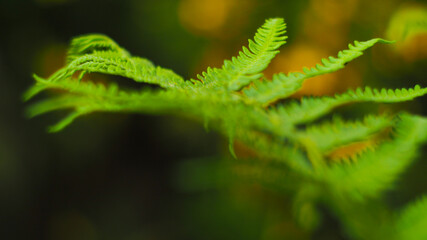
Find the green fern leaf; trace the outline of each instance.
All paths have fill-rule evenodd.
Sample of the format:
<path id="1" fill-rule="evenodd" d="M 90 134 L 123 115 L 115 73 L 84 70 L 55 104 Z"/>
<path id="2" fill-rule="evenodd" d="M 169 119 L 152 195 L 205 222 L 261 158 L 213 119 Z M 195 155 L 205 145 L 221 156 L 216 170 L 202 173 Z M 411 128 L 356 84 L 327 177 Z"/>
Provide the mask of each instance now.
<path id="1" fill-rule="evenodd" d="M 416 202 L 405 208 L 401 214 L 396 224 L 397 232 L 398 237 L 396 239 L 414 240 L 423 239 L 427 239 L 427 217 L 426 219 L 427 213 L 427 196 L 424 196 Z"/>
<path id="2" fill-rule="evenodd" d="M 303 73 L 275 74 L 272 81 L 264 80 L 262 72 L 278 52 L 278 48 L 286 42 L 284 19 L 268 19 L 237 57 L 225 61 L 222 68 L 209 68 L 195 80 L 186 81 L 172 71 L 156 66 L 147 59 L 132 56 L 111 39 L 99 34 L 82 36 L 74 39 L 69 49 L 66 66 L 60 69 L 47 79 L 34 76 L 36 83 L 24 95 L 25 101 L 46 90 L 53 91 L 53 95 L 28 107 L 27 115 L 31 117 L 57 110 L 70 111 L 67 116 L 49 128 L 50 133 L 60 131 L 80 116 L 94 112 L 116 112 L 185 115 L 211 124 L 230 139 L 230 152 L 234 154 L 233 142 L 237 141 L 254 150 L 254 159 L 235 159 L 231 162 L 220 163 L 218 167 L 202 167 L 203 172 L 196 166 L 193 172 L 200 177 L 196 182 L 201 187 L 236 181 L 255 181 L 267 186 L 296 193 L 294 209 L 301 224 L 311 229 L 317 224 L 316 202 L 321 199 L 326 201 L 337 210 L 339 217 L 350 226 L 350 230 L 359 234 L 361 240 L 370 237 L 372 227 L 359 224 L 364 221 L 373 222 L 384 217 L 382 207 L 372 221 L 370 213 L 380 205 L 365 204 L 364 200 L 380 196 L 384 191 L 391 188 L 398 177 L 416 157 L 419 146 L 427 140 L 427 119 L 406 114 L 395 116 L 369 116 L 359 121 L 345 121 L 334 115 L 330 121 L 319 124 L 311 122 L 345 104 L 361 102 L 374 102 L 389 103 L 407 101 L 427 94 L 427 89 L 416 85 L 413 89 L 381 90 L 368 88 L 351 91 L 331 97 L 308 97 L 266 108 L 273 102 L 290 96 L 300 89 L 306 79 L 342 69 L 345 64 L 362 55 L 363 51 L 377 43 L 391 43 L 378 38 L 363 42 L 356 42 L 346 50 L 339 52 L 337 58 L 322 59 L 322 63 L 311 69 L 305 68 Z M 397 224 L 399 237 L 409 239 L 426 235 L 422 227 L 427 223 L 416 211 L 425 212 L 425 200 L 405 211 Z M 116 83 L 107 85 L 93 82 L 90 78 L 83 78 L 85 74 L 93 72 L 126 77 L 138 82 L 160 85 L 161 89 L 153 90 L 147 87 L 141 91 L 122 90 Z M 330 161 L 333 153 L 359 142 L 375 142 L 375 149 L 361 153 L 357 151 L 356 161 L 350 163 Z M 387 227 L 371 235 L 379 239 L 390 235 Z M 207 184 L 199 184 L 206 180 Z"/>
<path id="3" fill-rule="evenodd" d="M 27 116 L 32 117 L 52 111 L 63 109 L 73 109 L 73 113 L 58 123 L 56 127 L 50 128 L 56 131 L 61 130 L 79 116 L 92 112 L 98 111 L 113 112 L 120 112 L 124 111 L 131 112 L 143 112 L 158 113 L 164 111 L 171 111 L 179 108 L 187 103 L 192 101 L 183 97 L 176 92 L 155 91 L 143 90 L 142 92 L 134 91 L 121 91 L 115 83 L 107 86 L 89 81 L 80 82 L 75 79 L 71 79 L 67 78 L 60 81 L 45 80 L 35 75 L 37 84 L 31 88 L 24 94 L 24 98 L 28 99 L 43 90 L 49 89 L 54 90 L 59 90 L 62 92 L 60 97 L 55 97 L 44 100 L 30 106 L 27 110 Z"/>
<path id="4" fill-rule="evenodd" d="M 237 139 L 238 139 L 248 146 L 255 150 L 259 154 L 262 159 L 269 159 L 276 162 L 284 164 L 294 171 L 299 173 L 305 176 L 311 176 L 313 173 L 313 169 L 303 152 L 294 145 L 290 144 L 289 141 L 285 141 L 281 138 L 273 139 L 266 135 L 256 131 L 248 131 L 243 129 L 237 128 L 235 134 Z"/>
<path id="5" fill-rule="evenodd" d="M 77 95 L 82 95 L 102 97 L 117 97 L 121 95 L 125 95 L 128 94 L 124 91 L 119 90 L 117 84 L 111 84 L 108 88 L 103 84 L 99 83 L 97 84 L 93 82 L 89 81 L 82 82 L 75 79 L 70 78 L 66 78 L 60 81 L 53 81 L 44 79 L 35 75 L 33 76 L 36 81 L 36 85 L 29 89 L 24 95 L 24 100 L 29 100 L 37 94 L 44 90 L 49 89 L 60 90 L 71 93 Z"/>
<path id="6" fill-rule="evenodd" d="M 140 57 L 133 57 L 124 49 L 111 39 L 103 35 L 97 34 L 92 34 L 79 37 L 73 39 L 68 52 L 67 61 L 67 66 L 59 70 L 48 79 L 51 81 L 58 81 L 72 77 L 77 72 L 81 71 L 80 80 L 84 74 L 94 72 L 106 74 L 122 76 L 132 79 L 137 82 L 141 82 L 160 85 L 161 87 L 178 89 L 192 87 L 193 83 L 186 81 L 181 77 L 170 70 L 156 66 L 148 60 Z"/>
<path id="7" fill-rule="evenodd" d="M 74 38 L 71 42 L 70 46 L 68 50 L 67 59 L 67 65 L 73 61 L 77 58 L 83 56 L 87 54 L 92 54 L 95 52 L 103 51 L 113 52 L 123 57 L 130 57 L 128 51 L 122 48 L 113 40 L 107 36 L 100 34 L 92 34 L 88 35 L 85 35 Z"/>
<path id="8" fill-rule="evenodd" d="M 390 140 L 383 143 L 374 151 L 368 151 L 360 156 L 355 164 L 335 164 L 324 171 L 320 178 L 324 181 L 331 187 L 333 192 L 342 196 L 349 196 L 356 200 L 365 200 L 366 198 L 379 196 L 385 190 L 390 189 L 397 178 L 416 157 L 418 146 L 427 139 L 427 119 L 422 117 L 412 116 L 403 113 L 394 129 L 394 137 Z"/>
<path id="9" fill-rule="evenodd" d="M 91 54 L 87 54 L 77 58 L 70 62 L 61 75 L 53 75 L 56 77 L 51 79 L 53 81 L 57 81 L 62 79 L 69 78 L 78 71 L 82 71 L 84 73 L 96 72 L 106 74 L 122 76 L 132 79 L 137 82 L 143 82 L 153 84 L 157 84 L 165 88 L 182 88 L 189 85 L 179 76 L 170 70 L 159 67 L 155 67 L 151 62 L 145 59 L 137 57 L 123 57 L 120 53 L 112 52 L 95 52 Z"/>
<path id="10" fill-rule="evenodd" d="M 328 113 L 333 109 L 340 106 L 351 103 L 364 102 L 369 102 L 388 103 L 408 101 L 427 94 L 427 88 L 421 88 L 418 84 L 413 88 L 405 89 L 405 88 L 393 90 L 391 89 L 384 89 L 378 90 L 367 87 L 363 90 L 359 88 L 355 91 L 351 90 L 343 94 L 332 97 L 313 97 L 303 98 L 300 102 L 296 101 L 285 105 L 281 105 L 276 108 L 271 110 L 271 114 L 276 114 L 284 121 L 296 124 L 306 123 L 314 120 Z"/>
<path id="11" fill-rule="evenodd" d="M 262 80 L 258 80 L 254 82 L 254 85 L 249 88 L 244 90 L 244 92 L 247 97 L 247 102 L 251 104 L 259 104 L 263 106 L 267 106 L 271 103 L 280 99 L 285 98 L 295 93 L 301 88 L 304 81 L 309 78 L 337 71 L 345 67 L 347 63 L 364 54 L 362 52 L 377 43 L 392 43 L 382 39 L 377 38 L 364 42 L 355 41 L 354 46 L 349 44 L 349 50 L 340 51 L 338 54 L 338 58 L 330 57 L 327 59 L 322 59 L 323 64 L 318 64 L 314 67 L 310 69 L 304 67 L 304 73 L 296 72 L 290 73 L 286 75 L 282 73 L 274 75 L 272 81 Z"/>
<path id="12" fill-rule="evenodd" d="M 282 35 L 286 32 L 286 25 L 283 19 L 279 18 L 272 19 L 268 19 L 262 27 L 258 29 L 253 41 L 249 39 L 249 48 L 243 47 L 243 48 L 238 57 L 234 57 L 230 60 L 225 60 L 222 69 L 208 68 L 207 71 L 198 76 L 199 80 L 203 82 L 205 87 L 219 87 L 226 86 L 227 90 L 234 91 L 239 90 L 253 81 L 262 77 L 262 72 L 279 51 L 277 49 L 286 42 L 287 37 Z"/>
<path id="13" fill-rule="evenodd" d="M 306 138 L 310 138 L 321 152 L 325 153 L 339 147 L 350 143 L 370 139 L 375 134 L 392 125 L 392 121 L 389 117 L 379 116 L 368 116 L 363 119 L 363 121 L 347 122 L 338 117 L 335 116 L 333 121 L 324 123 L 317 125 L 311 125 L 307 126 L 306 130 L 297 133 L 298 137 L 302 139 Z"/>

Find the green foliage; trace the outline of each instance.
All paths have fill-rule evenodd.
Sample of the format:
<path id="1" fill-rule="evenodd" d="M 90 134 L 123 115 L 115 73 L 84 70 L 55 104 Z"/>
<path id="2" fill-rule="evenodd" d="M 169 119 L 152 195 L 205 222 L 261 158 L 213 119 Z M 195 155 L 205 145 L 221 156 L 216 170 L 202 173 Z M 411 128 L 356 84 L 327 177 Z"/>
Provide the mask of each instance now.
<path id="1" fill-rule="evenodd" d="M 427 238 L 427 228 L 424 226 L 427 226 L 427 218 L 425 217 L 427 213 L 427 197 L 424 196 L 414 204 L 407 207 L 401 214 L 398 219 L 397 224 L 397 231 L 399 235 L 399 239 L 415 240 L 416 239 L 423 239 Z"/>
<path id="2" fill-rule="evenodd" d="M 325 175 L 326 181 L 332 187 L 334 192 L 361 200 L 367 197 L 375 197 L 381 194 L 384 190 L 389 189 L 399 176 L 414 159 L 417 153 L 417 146 L 427 139 L 427 119 L 420 117 L 411 116 L 406 114 L 401 114 L 396 120 L 397 123 L 393 125 L 393 136 L 382 143 L 373 151 L 369 151 L 361 155 L 357 160 L 357 164 L 350 164 L 342 166 L 336 165 L 327 169 Z"/>
<path id="3" fill-rule="evenodd" d="M 315 97 L 304 97 L 299 100 L 282 101 L 299 90 L 306 79 L 340 70 L 348 63 L 362 55 L 364 51 L 378 43 L 391 43 L 378 38 L 362 42 L 355 41 L 347 50 L 339 52 L 337 57 L 328 57 L 312 68 L 304 68 L 302 72 L 275 74 L 271 80 L 264 78 L 262 72 L 278 52 L 278 48 L 286 42 L 284 19 L 269 19 L 256 33 L 254 40 L 249 40 L 249 48 L 244 47 L 237 57 L 225 61 L 222 68 L 209 68 L 196 79 L 185 80 L 170 70 L 155 66 L 147 59 L 132 56 L 107 36 L 99 35 L 88 35 L 75 38 L 70 45 L 67 60 L 67 65 L 46 79 L 34 75 L 36 82 L 23 96 L 27 101 L 44 90 L 56 90 L 55 95 L 30 106 L 27 112 L 30 117 L 61 109 L 68 109 L 72 112 L 49 130 L 53 132 L 60 131 L 80 116 L 94 112 L 131 112 L 155 114 L 175 114 L 191 116 L 213 126 L 230 139 L 231 150 L 234 155 L 232 143 L 236 140 L 253 149 L 256 154 L 250 159 L 227 160 L 207 167 L 189 162 L 183 170 L 185 178 L 182 185 L 189 189 L 197 189 L 209 187 L 227 187 L 231 182 L 242 181 L 256 182 L 268 187 L 294 195 L 294 211 L 297 221 L 306 229 L 311 230 L 317 226 L 320 218 L 315 205 L 326 201 L 341 219 L 349 232 L 353 232 L 354 236 L 366 239 L 365 233 L 376 231 L 372 236 L 385 236 L 377 230 L 350 219 L 366 219 L 366 212 L 353 211 L 355 206 L 371 210 L 370 203 L 378 200 L 385 191 L 391 189 L 400 175 L 417 156 L 417 150 L 427 137 L 427 118 L 401 113 L 384 115 L 371 115 L 359 120 L 347 120 L 337 115 L 328 115 L 334 108 L 358 102 L 389 103 L 408 101 L 427 94 L 427 89 L 417 85 L 413 88 L 380 90 L 368 88 L 352 90 L 335 96 Z M 425 233 L 422 227 L 427 219 L 416 210 L 425 210 L 424 201 L 404 212 L 400 220 L 388 224 L 398 224 L 403 239 L 413 239 Z M 142 83 L 159 85 L 160 89 L 154 90 L 146 85 L 139 91 L 122 89 L 117 84 L 94 83 L 87 74 L 92 72 L 122 76 Z M 319 123 L 318 118 L 326 119 Z"/>
<path id="4" fill-rule="evenodd" d="M 322 59 L 321 61 L 324 65 L 318 64 L 312 68 L 304 68 L 302 73 L 297 72 L 287 74 L 281 73 L 274 75 L 272 81 L 267 81 L 260 79 L 254 82 L 254 86 L 244 91 L 248 97 L 250 102 L 254 102 L 265 106 L 279 99 L 288 97 L 299 90 L 302 86 L 302 84 L 306 79 L 328 73 L 334 72 L 343 68 L 349 62 L 362 55 L 363 51 L 377 43 L 389 43 L 391 42 L 376 38 L 365 42 L 355 41 L 354 46 L 349 43 L 349 50 L 340 51 L 338 54 L 338 58 L 330 57 L 327 59 Z"/>
<path id="5" fill-rule="evenodd" d="M 243 50 L 240 52 L 238 57 L 233 57 L 231 61 L 229 60 L 224 61 L 224 66 L 220 69 L 213 69 L 209 68 L 206 73 L 202 73 L 202 76 L 198 75 L 198 79 L 204 83 L 203 88 L 210 87 L 214 87 L 218 88 L 224 87 L 230 91 L 235 91 L 262 77 L 262 72 L 279 51 L 277 49 L 284 44 L 287 37 L 282 35 L 285 33 L 286 26 L 283 19 L 269 19 L 258 31 L 255 35 L 254 40 L 249 40 L 249 49 L 243 46 Z"/>

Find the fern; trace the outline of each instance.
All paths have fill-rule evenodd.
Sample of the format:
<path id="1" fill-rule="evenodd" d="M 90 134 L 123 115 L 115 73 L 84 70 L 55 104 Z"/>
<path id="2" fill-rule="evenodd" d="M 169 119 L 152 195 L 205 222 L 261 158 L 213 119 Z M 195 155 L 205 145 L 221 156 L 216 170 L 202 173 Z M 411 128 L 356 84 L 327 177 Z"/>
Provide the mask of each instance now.
<path id="1" fill-rule="evenodd" d="M 406 239 L 408 240 L 423 239 L 427 238 L 427 230 L 425 227 L 427 224 L 426 213 L 427 215 L 427 197 L 423 195 L 423 197 L 416 202 L 417 203 L 412 204 L 403 210 L 401 214 L 397 220 L 397 227 L 398 239 Z"/>
<path id="2" fill-rule="evenodd" d="M 117 45 L 114 41 L 103 35 L 89 35 L 76 38 L 72 41 L 67 57 L 67 66 L 60 70 L 48 79 L 51 81 L 58 81 L 71 78 L 73 74 L 79 71 L 81 72 L 79 79 L 83 77 L 85 73 L 95 72 L 126 77 L 132 79 L 137 82 L 143 82 L 153 84 L 157 84 L 165 88 L 182 88 L 186 86 L 184 80 L 170 70 L 157 67 L 147 59 L 137 57 L 133 57 L 124 49 Z"/>
<path id="3" fill-rule="evenodd" d="M 79 57 L 83 56 L 87 54 L 91 54 L 97 51 L 108 51 L 112 53 L 117 53 L 124 57 L 129 57 L 130 55 L 127 50 L 121 48 L 118 44 L 108 37 L 104 35 L 100 34 L 92 34 L 85 36 L 77 37 L 73 39 L 70 45 L 67 56 L 67 64 L 71 63 L 74 60 Z"/>
<path id="4" fill-rule="evenodd" d="M 327 59 L 321 59 L 323 65 L 319 64 L 312 68 L 304 68 L 302 73 L 297 72 L 295 73 L 284 74 L 282 73 L 274 75 L 272 81 L 261 80 L 255 81 L 253 87 L 250 88 L 244 91 L 247 97 L 249 103 L 256 103 L 265 106 L 279 99 L 288 97 L 299 90 L 302 86 L 302 84 L 306 79 L 332 72 L 342 69 L 349 62 L 362 55 L 363 51 L 377 43 L 391 43 L 390 41 L 386 41 L 382 39 L 377 38 L 364 42 L 355 41 L 353 45 L 349 44 L 349 50 L 345 50 L 338 53 L 338 58 L 330 57 Z"/>
<path id="5" fill-rule="evenodd" d="M 335 108 L 349 103 L 366 102 L 388 103 L 408 101 L 412 100 L 417 97 L 424 96 L 427 92 L 427 88 L 421 88 L 418 84 L 414 88 L 404 89 L 406 88 L 393 90 L 391 89 L 383 89 L 379 90 L 366 87 L 364 91 L 359 88 L 355 91 L 350 90 L 346 93 L 332 97 L 307 97 L 302 99 L 301 102 L 293 102 L 287 105 L 279 105 L 278 109 L 273 109 L 272 112 L 282 118 L 295 124 L 300 124 L 312 121 L 328 113 Z"/>
<path id="6" fill-rule="evenodd" d="M 217 87 L 226 87 L 228 90 L 233 91 L 238 90 L 262 76 L 261 72 L 264 70 L 279 51 L 277 50 L 281 45 L 285 44 L 286 36 L 281 36 L 285 33 L 286 26 L 283 19 L 269 19 L 257 32 L 253 40 L 249 40 L 249 49 L 243 46 L 243 50 L 239 52 L 239 56 L 225 61 L 222 69 L 208 69 L 206 73 L 198 76 L 199 80 L 203 82 L 205 85 Z"/>
<path id="7" fill-rule="evenodd" d="M 337 193 L 353 197 L 358 200 L 362 200 L 366 197 L 376 197 L 384 191 L 391 188 L 396 179 L 414 159 L 417 154 L 417 146 L 427 138 L 427 119 L 404 114 L 399 117 L 400 119 L 394 127 L 394 136 L 382 144 L 374 151 L 369 151 L 358 158 L 357 164 L 341 165 L 335 165 L 328 169 L 324 175 L 326 180 L 330 185 L 335 193 Z"/>
<path id="8" fill-rule="evenodd" d="M 46 79 L 34 75 L 36 82 L 24 95 L 24 99 L 28 100 L 45 91 L 54 91 L 53 95 L 30 106 L 26 113 L 31 117 L 57 110 L 70 110 L 69 115 L 50 128 L 52 132 L 60 131 L 80 116 L 95 112 L 115 112 L 184 115 L 194 117 L 212 126 L 230 139 L 230 150 L 237 159 L 209 167 L 188 166 L 192 173 L 186 184 L 198 186 L 206 180 L 209 184 L 225 187 L 233 181 L 257 182 L 267 187 L 293 194 L 296 219 L 307 229 L 314 229 L 318 219 L 315 207 L 319 202 L 328 201 L 344 223 L 348 223 L 348 229 L 360 229 L 360 238 L 365 239 L 372 230 L 366 225 L 360 226 L 351 219 L 366 219 L 366 212 L 359 214 L 350 208 L 377 201 L 384 192 L 392 188 L 398 178 L 417 156 L 419 146 L 427 140 L 427 118 L 404 113 L 368 116 L 360 120 L 346 120 L 336 114 L 321 123 L 314 122 L 342 105 L 361 102 L 390 103 L 409 101 L 427 94 L 427 89 L 419 86 L 407 89 L 382 89 L 360 88 L 333 96 L 319 97 L 308 97 L 283 103 L 279 101 L 287 98 L 299 90 L 305 80 L 344 68 L 346 64 L 362 55 L 364 51 L 378 43 L 391 43 L 379 38 L 361 42 L 356 41 L 346 50 L 339 52 L 337 57 L 329 57 L 311 69 L 305 67 L 302 72 L 275 74 L 271 80 L 265 79 L 262 72 L 278 52 L 278 48 L 286 42 L 284 19 L 269 19 L 257 32 L 254 38 L 237 56 L 225 61 L 222 68 L 209 68 L 195 79 L 185 80 L 170 70 L 156 66 L 147 59 L 135 57 L 106 36 L 97 34 L 77 37 L 71 42 L 65 66 Z M 157 85 L 161 88 L 153 89 L 145 86 L 140 91 L 123 89 L 116 84 L 96 83 L 90 79 L 93 72 L 126 77 L 137 82 Z M 255 150 L 255 156 L 248 160 L 242 160 L 234 151 L 233 144 L 236 140 Z M 422 223 L 425 219 L 408 210 L 396 225 L 405 226 L 416 220 Z M 417 226 L 401 235 L 410 237 L 425 234 Z M 200 171 L 207 171 L 208 179 L 198 178 Z M 382 231 L 371 236 L 385 236 Z M 310 206 L 309 210 L 304 210 L 304 206 Z M 345 199 L 345 203 L 336 199 Z M 368 205 L 363 209 L 371 209 Z"/>
<path id="9" fill-rule="evenodd" d="M 299 134 L 301 138 L 309 138 L 314 141 L 316 145 L 321 151 L 326 152 L 347 144 L 368 139 L 372 137 L 375 134 L 391 126 L 392 123 L 388 117 L 382 116 L 369 116 L 362 120 L 364 121 L 347 122 L 338 117 L 335 117 L 332 122 L 327 122 L 320 125 L 311 125 L 303 132 Z"/>

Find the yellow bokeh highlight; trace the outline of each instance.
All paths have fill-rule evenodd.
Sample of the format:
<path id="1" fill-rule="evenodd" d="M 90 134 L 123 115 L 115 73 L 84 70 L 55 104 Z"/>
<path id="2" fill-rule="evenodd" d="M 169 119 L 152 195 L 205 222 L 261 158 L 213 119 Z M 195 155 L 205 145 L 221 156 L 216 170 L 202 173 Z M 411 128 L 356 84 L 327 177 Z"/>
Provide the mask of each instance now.
<path id="1" fill-rule="evenodd" d="M 332 49 L 336 48 L 345 43 L 351 21 L 355 16 L 359 7 L 359 0 L 311 0 L 309 3 L 307 8 L 302 12 L 302 29 L 305 36 L 310 40 L 325 47 Z"/>
<path id="2" fill-rule="evenodd" d="M 232 0 L 181 0 L 178 11 L 179 19 L 183 26 L 187 28 L 192 31 L 206 33 L 211 33 L 213 34 L 221 30 L 226 23 L 228 15 L 229 15 L 234 1 Z"/>
<path id="3" fill-rule="evenodd" d="M 358 0 L 311 0 L 310 5 L 311 10 L 312 8 L 312 13 L 316 16 L 323 22 L 331 26 L 336 26 L 350 20 L 354 15 L 357 9 L 358 4 Z"/>
<path id="4" fill-rule="evenodd" d="M 412 62 L 423 59 L 427 59 L 427 33 L 425 33 L 410 37 L 412 38 L 399 48 L 399 51 L 405 61 L 410 62 Z"/>
<path id="5" fill-rule="evenodd" d="M 251 13 L 255 5 L 256 1 L 254 0 L 180 0 L 178 8 L 178 15 L 181 25 L 188 31 L 195 35 L 203 36 L 212 38 L 213 37 L 219 39 L 227 39 L 241 34 L 243 27 L 247 25 Z"/>

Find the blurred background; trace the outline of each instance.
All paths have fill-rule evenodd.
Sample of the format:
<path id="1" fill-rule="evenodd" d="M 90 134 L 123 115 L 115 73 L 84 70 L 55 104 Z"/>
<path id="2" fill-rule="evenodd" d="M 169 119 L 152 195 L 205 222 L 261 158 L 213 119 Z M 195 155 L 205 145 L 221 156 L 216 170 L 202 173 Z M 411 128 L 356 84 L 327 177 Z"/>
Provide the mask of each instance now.
<path id="1" fill-rule="evenodd" d="M 399 41 L 394 45 L 377 45 L 343 70 L 307 81 L 299 95 L 327 95 L 366 85 L 374 87 L 411 87 L 417 84 L 426 86 L 427 53 L 426 14 L 426 1 L 375 0 L 136 0 L 0 0 L 0 239 L 96 240 L 100 239 L 149 240 L 178 239 L 348 239 L 335 218 L 327 210 L 322 211 L 323 219 L 318 229 L 309 234 L 293 220 L 289 199 L 276 192 L 266 192 L 255 184 L 231 187 L 226 190 L 206 189 L 187 189 L 181 185 L 177 172 L 186 160 L 205 161 L 228 155 L 227 140 L 212 132 L 207 132 L 198 122 L 167 116 L 158 116 L 107 114 L 93 114 L 81 118 L 60 133 L 48 134 L 45 128 L 60 118 L 61 113 L 54 113 L 29 120 L 24 117 L 25 104 L 21 100 L 21 94 L 33 83 L 32 72 L 46 78 L 64 64 L 67 45 L 72 37 L 88 33 L 105 33 L 133 54 L 150 59 L 156 64 L 171 69 L 188 79 L 210 66 L 219 67 L 227 59 L 236 54 L 266 18 L 283 17 L 288 25 L 288 43 L 266 71 L 267 76 L 280 71 L 297 71 L 306 66 L 312 66 L 324 57 L 334 55 L 353 41 L 380 37 Z M 403 177 L 396 191 L 387 196 L 389 204 L 397 208 L 426 191 L 424 171 L 427 164 L 418 160 Z M 427 116 L 426 99 L 400 104 L 395 107 Z M 377 105 L 374 111 L 382 111 L 385 106 Z M 363 111 L 373 106 L 362 106 L 356 111 Z M 245 149 L 241 146 L 240 154 L 244 154 Z"/>

